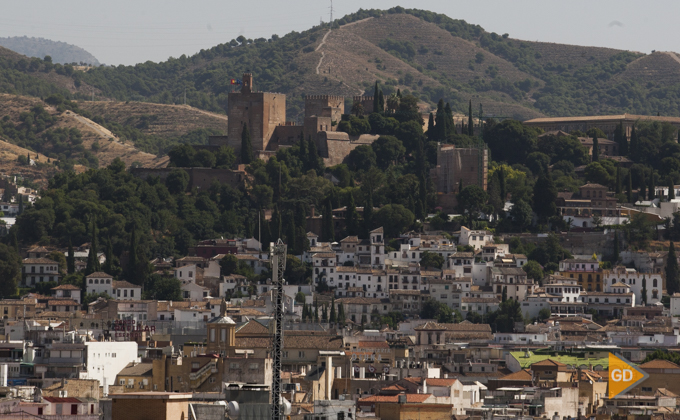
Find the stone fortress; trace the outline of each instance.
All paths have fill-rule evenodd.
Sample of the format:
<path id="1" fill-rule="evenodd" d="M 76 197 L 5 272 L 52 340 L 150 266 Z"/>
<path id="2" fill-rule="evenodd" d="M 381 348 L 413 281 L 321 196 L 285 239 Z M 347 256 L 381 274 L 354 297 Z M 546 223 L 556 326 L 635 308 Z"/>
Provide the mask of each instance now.
<path id="1" fill-rule="evenodd" d="M 316 142 L 318 151 L 326 166 L 332 166 L 342 163 L 349 153 L 359 145 L 372 143 L 379 136 L 373 135 L 350 136 L 346 133 L 336 131 L 336 127 L 345 111 L 344 97 L 329 95 L 309 95 L 305 97 L 305 110 L 303 126 L 286 120 L 286 95 L 280 93 L 258 92 L 254 89 L 252 73 L 245 73 L 242 79 L 242 89 L 238 92 L 230 92 L 228 99 L 228 115 L 229 123 L 228 136 L 210 136 L 208 148 L 217 148 L 223 145 L 231 146 L 239 156 L 241 147 L 241 136 L 243 125 L 247 124 L 255 157 L 265 160 L 274 155 L 279 148 L 293 146 L 300 138 L 312 139 Z M 365 109 L 373 109 L 373 97 L 362 96 L 352 98 L 361 103 Z"/>

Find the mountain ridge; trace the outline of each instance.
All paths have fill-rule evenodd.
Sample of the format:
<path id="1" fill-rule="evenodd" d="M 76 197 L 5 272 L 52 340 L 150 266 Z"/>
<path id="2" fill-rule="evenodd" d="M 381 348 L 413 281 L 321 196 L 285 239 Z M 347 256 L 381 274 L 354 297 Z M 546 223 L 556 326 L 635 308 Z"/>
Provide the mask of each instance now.
<path id="1" fill-rule="evenodd" d="M 60 41 L 54 41 L 49 39 L 38 37 L 16 36 L 14 37 L 0 37 L 0 46 L 4 47 L 11 50 L 28 57 L 34 57 L 42 59 L 46 56 L 50 56 L 53 63 L 65 64 L 80 63 L 84 63 L 88 65 L 97 66 L 101 64 L 92 54 L 79 46 Z"/>

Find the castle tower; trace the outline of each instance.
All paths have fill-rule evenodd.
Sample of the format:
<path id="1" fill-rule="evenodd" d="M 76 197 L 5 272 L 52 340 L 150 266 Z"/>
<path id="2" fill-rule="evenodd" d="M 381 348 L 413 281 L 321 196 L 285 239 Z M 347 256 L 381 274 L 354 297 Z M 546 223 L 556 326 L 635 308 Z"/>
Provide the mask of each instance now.
<path id="1" fill-rule="evenodd" d="M 286 120 L 286 95 L 278 93 L 256 92 L 253 88 L 253 75 L 245 72 L 242 76 L 243 85 L 240 92 L 230 92 L 228 99 L 228 145 L 234 149 L 237 156 L 240 154 L 243 125 L 247 124 L 250 133 L 253 150 L 257 156 L 258 152 L 266 150 L 277 126 L 284 124 Z"/>
<path id="2" fill-rule="evenodd" d="M 227 316 L 227 305 L 223 298 L 220 307 L 220 315 L 207 322 L 207 344 L 206 349 L 208 353 L 215 353 L 223 356 L 230 355 L 235 347 L 235 330 L 236 324 L 231 318 Z"/>

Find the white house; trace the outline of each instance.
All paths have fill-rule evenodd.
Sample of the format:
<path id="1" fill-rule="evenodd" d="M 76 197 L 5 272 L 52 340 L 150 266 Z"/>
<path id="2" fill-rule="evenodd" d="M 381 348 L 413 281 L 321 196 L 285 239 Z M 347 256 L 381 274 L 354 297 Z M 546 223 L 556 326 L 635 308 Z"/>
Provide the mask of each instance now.
<path id="1" fill-rule="evenodd" d="M 636 302 L 641 302 L 643 285 L 645 286 L 647 295 L 646 304 L 654 304 L 661 301 L 662 294 L 665 289 L 665 277 L 660 273 L 639 273 L 634 269 L 618 266 L 611 270 L 606 270 L 603 275 L 604 285 L 604 290 L 609 291 L 615 283 L 623 283 L 629 286 L 631 291 L 635 294 Z"/>
<path id="2" fill-rule="evenodd" d="M 490 232 L 482 230 L 471 230 L 462 225 L 458 245 L 471 246 L 476 250 L 480 249 L 488 243 L 493 243 L 493 236 Z"/>
<path id="3" fill-rule="evenodd" d="M 132 284 L 126 281 L 114 281 L 113 284 L 113 297 L 118 300 L 141 300 L 141 294 L 142 290 L 140 286 Z"/>
<path id="4" fill-rule="evenodd" d="M 60 275 L 58 269 L 58 263 L 46 258 L 27 258 L 23 260 L 23 285 L 28 286 L 33 286 L 38 283 L 48 282 L 52 281 L 58 283 L 60 280 Z"/>
<path id="5" fill-rule="evenodd" d="M 209 289 L 205 287 L 199 285 L 194 282 L 189 281 L 181 285 L 181 289 L 183 294 L 183 298 L 189 300 L 195 301 L 199 301 L 209 297 Z"/>
<path id="6" fill-rule="evenodd" d="M 115 379 L 117 374 L 131 362 L 139 362 L 138 347 L 137 341 L 116 341 L 94 342 L 84 342 L 86 349 L 86 370 L 80 373 L 82 379 L 97 379 L 103 387 L 104 396 L 108 394 L 108 385 L 115 385 Z"/>
<path id="7" fill-rule="evenodd" d="M 56 287 L 52 288 L 52 296 L 58 299 L 71 299 L 75 301 L 79 304 L 81 303 L 81 289 L 75 285 L 67 284 L 63 284 Z"/>
<path id="8" fill-rule="evenodd" d="M 184 283 L 185 282 L 191 281 L 191 282 L 195 281 L 197 274 L 198 268 L 197 264 L 193 263 L 194 264 L 187 264 L 180 267 L 176 267 L 174 270 L 174 276 L 178 279 Z"/>
<path id="9" fill-rule="evenodd" d="M 108 274 L 104 272 L 95 272 L 85 277 L 85 280 L 87 284 L 87 294 L 96 294 L 105 293 L 114 298 L 113 287 L 113 276 Z"/>
<path id="10" fill-rule="evenodd" d="M 670 301 L 670 315 L 673 316 L 680 316 L 680 293 L 675 293 L 671 296 Z"/>

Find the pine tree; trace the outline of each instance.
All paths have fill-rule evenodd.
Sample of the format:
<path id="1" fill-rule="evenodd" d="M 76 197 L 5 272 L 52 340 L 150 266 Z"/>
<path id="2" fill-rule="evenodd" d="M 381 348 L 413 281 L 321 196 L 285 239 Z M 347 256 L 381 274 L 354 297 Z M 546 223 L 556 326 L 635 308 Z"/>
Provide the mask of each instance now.
<path id="1" fill-rule="evenodd" d="M 627 178 L 628 179 L 627 188 L 627 202 L 629 203 L 633 203 L 632 192 L 632 174 L 630 171 Z"/>
<path id="2" fill-rule="evenodd" d="M 337 322 L 336 309 L 335 305 L 335 301 L 334 296 L 332 299 L 330 313 L 330 317 L 329 319 L 330 323 L 334 323 L 333 324 Z"/>
<path id="3" fill-rule="evenodd" d="M 473 135 L 474 137 L 474 128 L 472 110 L 472 103 L 470 99 L 469 104 L 468 123 L 468 135 L 472 137 Z"/>
<path id="4" fill-rule="evenodd" d="M 639 141 L 635 125 L 633 125 L 630 138 L 629 151 L 629 155 L 630 159 L 636 162 L 639 161 Z"/>
<path id="5" fill-rule="evenodd" d="M 675 292 L 676 293 L 680 292 L 680 273 L 678 269 L 678 264 L 675 249 L 674 243 L 672 240 L 670 243 L 669 251 L 667 255 L 667 262 L 665 270 L 666 278 L 666 283 L 667 293 L 672 296 Z"/>
<path id="6" fill-rule="evenodd" d="M 429 117 L 427 134 L 428 140 L 433 141 L 435 140 L 436 128 L 435 124 L 434 115 L 431 111 Z"/>
<path id="7" fill-rule="evenodd" d="M 246 123 L 244 123 L 241 135 L 241 163 L 245 164 L 249 164 L 254 160 L 254 156 L 253 151 L 250 134 Z"/>
<path id="8" fill-rule="evenodd" d="M 373 113 L 377 113 L 380 112 L 379 109 L 379 94 L 380 92 L 378 82 L 377 80 L 375 83 L 373 98 L 374 96 L 373 105 Z"/>
<path id="9" fill-rule="evenodd" d="M 596 134 L 593 134 L 593 141 L 592 158 L 592 162 L 598 162 L 599 160 L 599 156 L 600 152 L 599 147 L 599 141 Z"/>
<path id="10" fill-rule="evenodd" d="M 358 218 L 354 198 L 352 192 L 349 193 L 348 202 L 346 208 L 346 219 L 345 221 L 347 233 L 350 237 L 358 234 Z"/>
<path id="11" fill-rule="evenodd" d="M 641 304 L 642 306 L 646 306 L 647 302 L 647 281 L 645 276 L 643 275 L 642 283 L 641 296 Z"/>
<path id="12" fill-rule="evenodd" d="M 669 189 L 668 195 L 668 199 L 669 201 L 675 199 L 675 195 L 673 178 L 671 177 L 669 177 L 668 186 L 668 191 Z"/>
<path id="13" fill-rule="evenodd" d="M 621 167 L 617 166 L 616 173 L 616 182 L 615 193 L 617 194 L 621 194 L 622 192 L 622 184 L 620 168 Z"/>
<path id="14" fill-rule="evenodd" d="M 656 197 L 655 190 L 654 173 L 653 169 L 651 170 L 650 171 L 649 181 L 648 194 L 648 200 L 651 201 L 655 199 Z"/>

